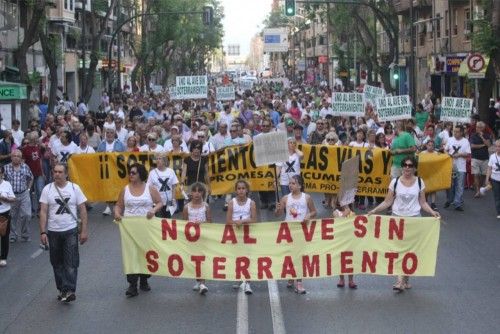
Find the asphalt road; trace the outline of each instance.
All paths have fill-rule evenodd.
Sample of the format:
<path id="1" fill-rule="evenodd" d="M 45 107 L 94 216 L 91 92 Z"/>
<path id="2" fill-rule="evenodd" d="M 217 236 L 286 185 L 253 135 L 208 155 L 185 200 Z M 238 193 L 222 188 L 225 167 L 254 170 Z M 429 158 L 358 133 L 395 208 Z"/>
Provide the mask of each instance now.
<path id="1" fill-rule="evenodd" d="M 254 295 L 248 296 L 232 288 L 232 282 L 208 282 L 209 291 L 206 296 L 201 296 L 191 290 L 194 282 L 190 280 L 153 277 L 150 281 L 151 291 L 129 300 L 124 295 L 127 284 L 122 272 L 119 233 L 111 218 L 101 216 L 102 205 L 97 205 L 90 215 L 90 239 L 80 250 L 81 261 L 76 302 L 68 305 L 56 301 L 56 291 L 48 253 L 39 250 L 37 220 L 32 221 L 32 242 L 12 244 L 7 267 L 0 269 L 0 332 L 5 333 L 257 333 L 499 333 L 500 304 L 500 222 L 496 219 L 491 192 L 483 199 L 472 199 L 472 191 L 466 191 L 465 213 L 442 209 L 443 193 L 439 198 L 443 218 L 436 276 L 432 278 L 412 278 L 413 289 L 397 295 L 392 291 L 393 277 L 357 276 L 358 290 L 340 289 L 336 287 L 336 279 L 305 280 L 307 295 L 298 295 L 287 289 L 284 282 L 269 282 L 253 283 Z M 214 206 L 215 221 L 224 221 L 221 199 Z M 329 214 L 321 207 L 319 194 L 316 200 L 320 218 Z M 272 220 L 271 214 L 262 210 L 262 220 Z"/>

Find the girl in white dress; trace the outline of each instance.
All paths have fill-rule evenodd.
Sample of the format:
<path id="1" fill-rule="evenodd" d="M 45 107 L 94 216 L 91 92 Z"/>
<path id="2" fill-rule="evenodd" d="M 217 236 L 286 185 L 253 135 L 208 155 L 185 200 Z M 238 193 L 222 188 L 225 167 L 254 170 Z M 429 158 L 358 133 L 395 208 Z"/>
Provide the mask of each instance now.
<path id="1" fill-rule="evenodd" d="M 235 185 L 236 197 L 229 202 L 226 220 L 226 224 L 236 225 L 239 229 L 242 224 L 247 224 L 256 223 L 257 214 L 255 202 L 249 198 L 250 187 L 247 181 L 242 180 L 238 180 Z M 241 285 L 242 290 L 248 295 L 252 294 L 253 292 L 250 285 L 247 281 L 243 281 Z"/>
<path id="2" fill-rule="evenodd" d="M 199 182 L 195 182 L 191 187 L 190 195 L 191 200 L 188 204 L 184 206 L 183 211 L 183 219 L 190 222 L 199 223 L 211 223 L 211 213 L 210 208 L 205 199 L 207 194 L 207 190 L 204 184 Z M 197 283 L 193 286 L 193 290 L 199 292 L 202 296 L 208 292 L 208 288 L 205 283 L 205 279 L 196 279 Z"/>
<path id="3" fill-rule="evenodd" d="M 289 182 L 290 194 L 283 196 L 276 207 L 275 212 L 276 216 L 281 216 L 286 208 L 285 217 L 286 222 L 303 222 L 307 223 L 309 219 L 314 218 L 317 213 L 311 196 L 303 192 L 304 183 L 303 178 L 299 175 L 293 175 Z M 294 288 L 296 293 L 301 294 L 307 293 L 303 286 L 301 278 L 295 281 L 295 287 L 294 284 L 294 280 L 289 280 L 287 286 L 289 288 Z"/>

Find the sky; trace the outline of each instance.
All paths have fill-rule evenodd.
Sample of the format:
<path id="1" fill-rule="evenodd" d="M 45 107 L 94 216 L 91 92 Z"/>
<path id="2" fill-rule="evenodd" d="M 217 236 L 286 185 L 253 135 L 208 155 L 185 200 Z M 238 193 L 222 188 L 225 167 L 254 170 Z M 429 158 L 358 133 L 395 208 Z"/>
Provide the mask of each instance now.
<path id="1" fill-rule="evenodd" d="M 245 56 L 249 53 L 251 39 L 254 35 L 262 30 L 262 23 L 270 11 L 271 9 L 272 0 L 221 0 L 224 7 L 225 17 L 223 22 L 225 35 L 223 44 L 225 48 L 229 44 L 240 44 L 240 51 L 243 56 Z"/>

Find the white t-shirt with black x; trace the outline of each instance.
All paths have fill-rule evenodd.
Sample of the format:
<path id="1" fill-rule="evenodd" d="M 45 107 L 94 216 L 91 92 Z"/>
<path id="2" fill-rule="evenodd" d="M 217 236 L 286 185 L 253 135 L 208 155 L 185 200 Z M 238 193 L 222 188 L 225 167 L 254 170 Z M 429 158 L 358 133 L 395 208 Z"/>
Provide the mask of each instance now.
<path id="1" fill-rule="evenodd" d="M 148 185 L 154 186 L 160 193 L 163 205 L 166 205 L 168 201 L 172 201 L 174 195 L 172 192 L 173 186 L 179 183 L 176 175 L 173 169 L 167 168 L 161 172 L 158 168 L 154 168 L 156 169 L 150 171 L 147 181 Z"/>

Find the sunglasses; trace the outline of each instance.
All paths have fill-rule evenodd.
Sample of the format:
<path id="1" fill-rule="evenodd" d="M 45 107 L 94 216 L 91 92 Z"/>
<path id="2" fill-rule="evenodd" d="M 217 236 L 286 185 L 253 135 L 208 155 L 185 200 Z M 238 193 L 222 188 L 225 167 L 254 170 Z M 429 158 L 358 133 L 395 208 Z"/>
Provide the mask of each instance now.
<path id="1" fill-rule="evenodd" d="M 135 171 L 131 171 L 130 170 L 129 175 L 135 175 L 138 173 Z"/>
<path id="2" fill-rule="evenodd" d="M 148 141 L 156 141 L 156 139 L 154 138 L 148 138 Z"/>
<path id="3" fill-rule="evenodd" d="M 230 132 L 236 132 L 238 130 L 234 129 L 231 129 Z"/>
<path id="4" fill-rule="evenodd" d="M 412 164 L 404 163 L 406 164 L 402 164 L 402 167 L 405 168 L 412 168 L 415 166 Z"/>
<path id="5" fill-rule="evenodd" d="M 326 142 L 331 142 L 336 141 L 332 138 L 326 139 L 328 141 Z"/>

